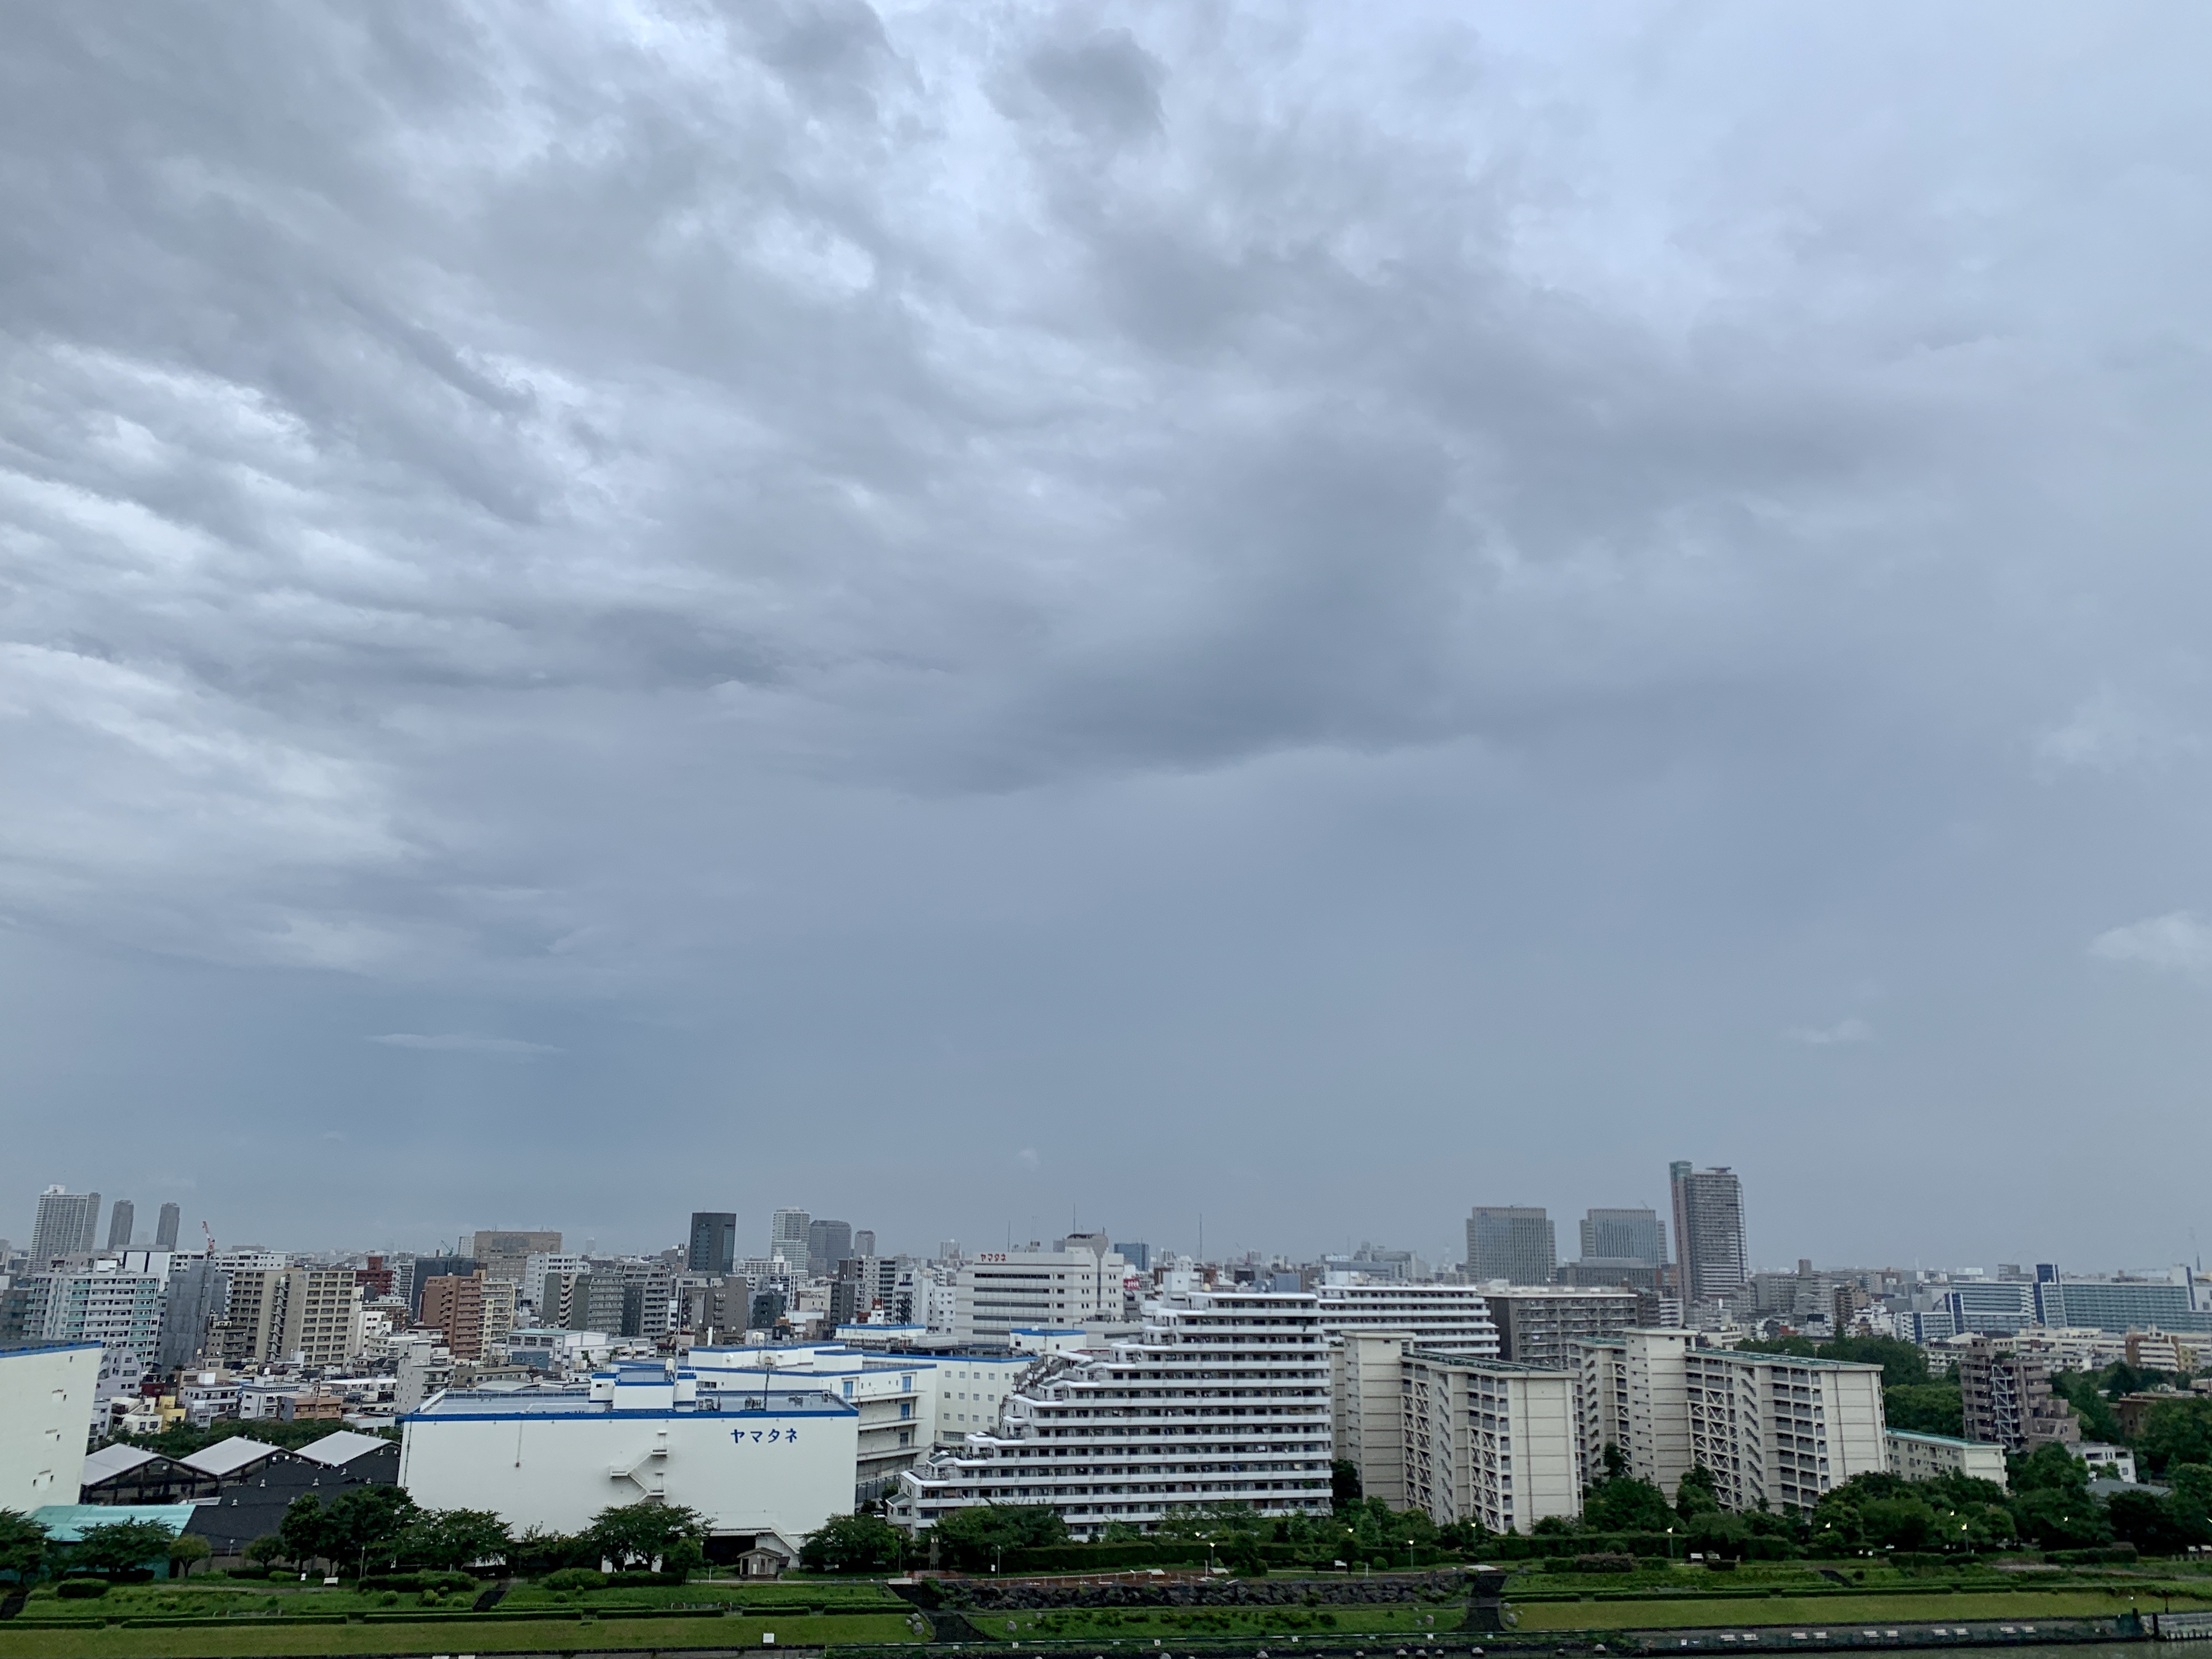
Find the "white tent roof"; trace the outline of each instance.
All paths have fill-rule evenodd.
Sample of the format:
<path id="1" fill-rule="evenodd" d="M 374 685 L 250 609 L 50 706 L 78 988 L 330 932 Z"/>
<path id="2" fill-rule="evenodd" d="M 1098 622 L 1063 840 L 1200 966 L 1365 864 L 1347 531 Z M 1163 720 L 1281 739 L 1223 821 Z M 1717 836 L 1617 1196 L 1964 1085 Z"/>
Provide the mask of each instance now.
<path id="1" fill-rule="evenodd" d="M 394 1443 L 382 1437 L 340 1430 L 300 1449 L 300 1455 L 330 1467 L 343 1466 L 368 1453 L 378 1450 Z"/>

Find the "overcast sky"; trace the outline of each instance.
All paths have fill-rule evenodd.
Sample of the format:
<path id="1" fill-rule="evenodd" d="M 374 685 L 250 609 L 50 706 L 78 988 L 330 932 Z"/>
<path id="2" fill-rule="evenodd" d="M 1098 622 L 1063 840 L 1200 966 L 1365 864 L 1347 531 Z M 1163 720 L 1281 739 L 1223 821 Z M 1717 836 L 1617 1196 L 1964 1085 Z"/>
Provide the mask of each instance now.
<path id="1" fill-rule="evenodd" d="M 611 1249 L 673 1243 L 692 1208 L 735 1208 L 749 1249 L 787 1202 L 876 1228 L 887 1249 L 1050 1239 L 1074 1221 L 1168 1246 L 1320 1252 L 1369 1239 L 1455 1258 L 1471 1202 L 1583 1208 L 1665 1200 L 1668 1159 L 1736 1166 L 1760 1262 L 2164 1264 L 2197 1249 L 2212 1075 L 2212 111 L 2202 88 L 2212 19 L 2175 5 L 337 5 L 16 8 L 0 82 L 0 1059 L 12 1237 L 46 1182 L 183 1207 L 224 1243 L 422 1248 L 475 1226 L 552 1226 Z"/>

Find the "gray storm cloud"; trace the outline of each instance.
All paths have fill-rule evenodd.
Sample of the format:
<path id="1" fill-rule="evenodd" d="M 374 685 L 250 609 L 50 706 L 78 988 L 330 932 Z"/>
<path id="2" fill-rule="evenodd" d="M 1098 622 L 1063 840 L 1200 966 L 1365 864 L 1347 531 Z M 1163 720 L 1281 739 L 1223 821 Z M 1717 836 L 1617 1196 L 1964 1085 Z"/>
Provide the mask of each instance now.
<path id="1" fill-rule="evenodd" d="M 1813 1122 L 1851 1124 L 1870 1170 L 1901 1133 L 1966 1146 L 2002 1110 L 2063 1126 L 2122 1079 L 2149 1124 L 2172 1121 L 2195 1012 L 2092 959 L 2202 968 L 2205 562 L 2207 140 L 2195 19 L 2160 9 L 1876 8 L 1843 20 L 1741 8 L 1393 9 L 804 5 L 46 8 L 17 17 L 0 76 L 1 889 L 18 976 L 70 1015 L 11 1041 L 25 1077 L 74 1079 L 52 1047 L 172 982 L 196 1016 L 192 1097 L 328 1086 L 405 1143 L 459 1101 L 483 1130 L 649 1096 L 657 1123 L 738 1123 L 788 1172 L 742 1176 L 750 1204 L 852 1180 L 926 1243 L 952 1230 L 884 1168 L 856 1178 L 789 1125 L 890 1112 L 939 1126 L 921 1156 L 1003 1140 L 1037 1191 L 976 1225 L 1063 1212 L 1076 1167 L 1031 1115 L 1106 1111 L 1134 1128 L 1172 1100 L 1223 1139 L 1277 1120 L 1309 1148 L 1363 1099 L 1455 1150 L 1425 1174 L 1438 1252 L 1492 1148 L 1559 1207 L 1652 1194 L 1667 1155 L 1796 1170 Z M 1253 1243 L 1329 1178 L 1286 1152 L 1249 1199 Z M 362 1196 L 362 1227 L 425 1225 L 477 1198 Z M 1841 1196 L 1802 1209 L 1840 1250 L 1889 1248 Z M 1607 1132 L 1592 1172 L 1540 1132 L 1557 1110 Z M 648 1200 L 575 1188 L 607 1233 L 656 1226 Z M 147 1089 L 88 1079 L 38 1084 L 51 1109 Z M 2117 1220 L 2115 1249 L 2156 1258 L 2175 1229 Z M 1363 1215 L 1389 1183 L 1380 1146 L 1341 1202 Z M 540 1054 L 491 1079 L 422 1068 Z"/>

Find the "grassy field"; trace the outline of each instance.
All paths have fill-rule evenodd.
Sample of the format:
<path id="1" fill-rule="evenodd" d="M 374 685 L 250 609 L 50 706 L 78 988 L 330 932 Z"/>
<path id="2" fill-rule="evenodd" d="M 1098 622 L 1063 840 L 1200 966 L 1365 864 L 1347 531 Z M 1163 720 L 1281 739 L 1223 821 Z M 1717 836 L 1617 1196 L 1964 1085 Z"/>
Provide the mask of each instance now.
<path id="1" fill-rule="evenodd" d="M 1826 1628 L 1883 1623 L 1996 1620 L 2026 1620 L 2108 1616 L 2130 1610 L 2160 1611 L 2167 1606 L 2163 1597 L 2140 1594 L 2132 1602 L 2125 1592 L 2070 1589 L 2027 1595 L 1996 1590 L 1929 1595 L 1896 1593 L 1800 1599 L 1784 1595 L 1747 1600 L 1691 1598 L 1604 1602 L 1549 1602 L 1520 1606 L 1520 1630 L 1558 1631 L 1814 1626 Z M 2176 1595 L 2170 1605 L 2175 1612 L 2212 1609 L 2212 1601 Z"/>
<path id="2" fill-rule="evenodd" d="M 732 1617 L 521 1620 L 319 1626 L 283 1625 L 143 1629 L 109 1628 L 23 1630 L 0 1625 L 0 1659 L 229 1659 L 230 1656 L 295 1655 L 368 1655 L 435 1651 L 478 1653 L 757 1646 L 766 1631 L 774 1631 L 779 1646 L 817 1647 L 830 1643 L 889 1644 L 919 1641 L 896 1614 L 846 1614 L 786 1618 Z"/>

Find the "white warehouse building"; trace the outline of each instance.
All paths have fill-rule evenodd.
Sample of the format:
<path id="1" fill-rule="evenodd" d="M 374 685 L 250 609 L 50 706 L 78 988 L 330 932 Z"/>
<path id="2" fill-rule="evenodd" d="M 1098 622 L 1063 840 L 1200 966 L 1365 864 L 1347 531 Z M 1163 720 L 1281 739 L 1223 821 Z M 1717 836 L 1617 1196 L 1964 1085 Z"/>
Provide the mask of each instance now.
<path id="1" fill-rule="evenodd" d="M 855 1407 L 811 1379 L 728 1390 L 702 1389 L 693 1370 L 650 1362 L 616 1364 L 579 1389 L 446 1390 L 404 1419 L 399 1484 L 425 1507 L 491 1509 L 516 1530 L 580 1531 L 602 1510 L 650 1498 L 689 1507 L 706 1517 L 716 1559 L 757 1548 L 793 1560 L 801 1540 L 830 1517 L 852 1511 L 860 1415 Z"/>
<path id="2" fill-rule="evenodd" d="M 100 1344 L 81 1344 L 0 1351 L 0 1510 L 27 1513 L 45 1506 L 77 1502 L 102 1357 Z"/>

